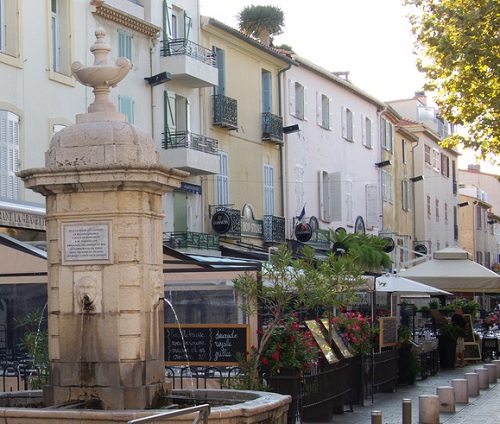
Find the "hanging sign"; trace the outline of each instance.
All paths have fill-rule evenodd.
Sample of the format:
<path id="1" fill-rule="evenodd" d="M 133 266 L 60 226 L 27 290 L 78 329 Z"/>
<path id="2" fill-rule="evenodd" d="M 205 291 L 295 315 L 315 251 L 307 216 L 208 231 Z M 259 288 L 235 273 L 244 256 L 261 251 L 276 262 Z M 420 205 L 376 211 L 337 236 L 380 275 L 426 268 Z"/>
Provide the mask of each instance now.
<path id="1" fill-rule="evenodd" d="M 215 232 L 219 234 L 224 234 L 228 232 L 230 230 L 231 226 L 231 219 L 228 213 L 224 211 L 216 211 L 212 217 L 212 227 Z"/>
<path id="2" fill-rule="evenodd" d="M 302 242 L 306 242 L 310 240 L 312 236 L 312 229 L 310 225 L 306 223 L 302 224 L 303 223 L 300 223 L 296 225 L 295 230 L 295 235 L 298 241 Z"/>

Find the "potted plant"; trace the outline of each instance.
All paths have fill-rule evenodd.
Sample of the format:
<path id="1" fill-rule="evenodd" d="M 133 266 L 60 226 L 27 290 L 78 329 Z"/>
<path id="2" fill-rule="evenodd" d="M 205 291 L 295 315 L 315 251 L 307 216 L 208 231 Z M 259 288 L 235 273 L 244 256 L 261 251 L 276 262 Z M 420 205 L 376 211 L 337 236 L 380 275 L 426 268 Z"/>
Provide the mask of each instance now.
<path id="1" fill-rule="evenodd" d="M 454 368 L 456 359 L 456 350 L 457 340 L 459 336 L 461 329 L 457 325 L 450 323 L 446 321 L 438 327 L 438 347 L 440 366 L 442 368 Z"/>
<path id="2" fill-rule="evenodd" d="M 411 332 L 410 327 L 402 325 L 398 328 L 398 341 L 399 353 L 398 366 L 399 384 L 414 384 L 416 377 L 420 371 L 420 363 L 417 352 L 413 349 L 413 345 L 411 342 Z"/>

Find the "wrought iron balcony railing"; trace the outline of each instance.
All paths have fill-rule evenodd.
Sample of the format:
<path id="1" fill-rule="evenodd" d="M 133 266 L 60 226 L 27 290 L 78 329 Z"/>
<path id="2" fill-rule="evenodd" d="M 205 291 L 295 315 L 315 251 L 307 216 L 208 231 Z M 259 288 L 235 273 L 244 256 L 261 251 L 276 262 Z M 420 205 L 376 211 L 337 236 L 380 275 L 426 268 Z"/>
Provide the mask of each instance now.
<path id="1" fill-rule="evenodd" d="M 185 249 L 190 248 L 212 250 L 219 250 L 219 235 L 201 233 L 191 232 L 166 232 L 163 236 L 164 244 L 172 248 L 178 248 Z"/>
<path id="2" fill-rule="evenodd" d="M 162 148 L 165 149 L 186 148 L 195 150 L 210 154 L 217 155 L 218 153 L 218 140 L 205 136 L 192 133 L 185 131 L 171 133 L 167 131 L 168 132 L 163 133 L 165 137 L 162 143 Z"/>
<path id="3" fill-rule="evenodd" d="M 161 51 L 162 56 L 166 56 L 185 55 L 193 58 L 198 61 L 204 63 L 213 67 L 217 67 L 217 62 L 215 53 L 213 51 L 186 39 L 176 39 L 165 42 L 164 40 L 164 46 Z"/>
<path id="4" fill-rule="evenodd" d="M 262 113 L 262 140 L 280 143 L 283 142 L 283 118 L 279 116 L 273 114 L 269 112 L 264 112 L 266 113 Z"/>
<path id="5" fill-rule="evenodd" d="M 213 95 L 213 125 L 219 125 L 224 128 L 228 128 L 231 130 L 237 129 L 237 100 L 228 97 L 221 94 Z"/>
<path id="6" fill-rule="evenodd" d="M 277 243 L 281 243 L 285 242 L 285 233 L 286 221 L 284 217 L 275 216 L 271 215 L 264 215 L 264 241 L 268 243 L 273 242 Z"/>

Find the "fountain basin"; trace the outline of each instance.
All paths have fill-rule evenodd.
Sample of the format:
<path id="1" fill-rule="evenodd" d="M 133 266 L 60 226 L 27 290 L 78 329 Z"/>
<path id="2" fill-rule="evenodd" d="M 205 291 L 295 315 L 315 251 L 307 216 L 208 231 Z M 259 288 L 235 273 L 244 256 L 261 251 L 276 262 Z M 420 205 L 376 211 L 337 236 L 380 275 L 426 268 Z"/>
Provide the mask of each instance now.
<path id="1" fill-rule="evenodd" d="M 171 400 L 176 403 L 176 399 L 185 401 L 187 399 L 198 404 L 208 403 L 212 400 L 227 400 L 227 405 L 211 407 L 211 413 L 208 419 L 210 423 L 225 424 L 231 424 L 235 423 L 244 424 L 285 424 L 287 420 L 287 412 L 291 401 L 291 397 L 268 392 L 225 390 L 214 390 L 197 389 L 193 390 L 173 390 Z M 43 392 L 36 390 L 4 393 L 0 394 L 0 416 L 7 423 L 12 421 L 18 424 L 71 424 L 77 422 L 81 424 L 101 424 L 124 423 L 135 419 L 152 416 L 156 413 L 164 413 L 167 409 L 147 410 L 106 410 L 47 408 L 43 407 Z M 169 424 L 191 424 L 196 414 L 192 413 L 182 416 L 173 418 L 168 420 Z"/>

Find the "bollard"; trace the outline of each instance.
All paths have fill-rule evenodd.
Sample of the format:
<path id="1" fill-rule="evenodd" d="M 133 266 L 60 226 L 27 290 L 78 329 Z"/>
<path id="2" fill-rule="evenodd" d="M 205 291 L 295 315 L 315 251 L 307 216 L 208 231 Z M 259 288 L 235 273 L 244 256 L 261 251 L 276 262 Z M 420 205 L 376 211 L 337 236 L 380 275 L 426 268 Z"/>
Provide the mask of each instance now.
<path id="1" fill-rule="evenodd" d="M 461 404 L 465 404 L 469 403 L 469 398 L 468 400 L 469 395 L 468 390 L 468 380 L 466 379 L 455 379 L 451 380 L 452 387 L 453 387 L 455 391 L 455 402 Z"/>
<path id="2" fill-rule="evenodd" d="M 441 386 L 436 388 L 439 399 L 439 412 L 454 413 L 455 411 L 455 397 L 454 388 L 450 386 Z"/>
<path id="3" fill-rule="evenodd" d="M 484 368 L 488 370 L 489 379 L 489 383 L 492 384 L 496 384 L 497 382 L 497 366 L 494 364 L 486 364 L 485 363 Z"/>
<path id="4" fill-rule="evenodd" d="M 419 395 L 419 424 L 439 424 L 439 397 L 436 395 Z"/>
<path id="5" fill-rule="evenodd" d="M 497 369 L 497 378 L 500 378 L 500 360 L 496 359 L 497 360 L 493 360 L 492 363 L 496 365 Z"/>
<path id="6" fill-rule="evenodd" d="M 479 375 L 479 388 L 482 389 L 489 389 L 489 373 L 487 369 L 485 368 L 479 368 L 481 369 L 477 369 L 473 370 Z"/>
<path id="7" fill-rule="evenodd" d="M 410 399 L 403 399 L 402 402 L 402 424 L 412 424 L 412 400 Z"/>
<path id="8" fill-rule="evenodd" d="M 468 383 L 468 395 L 476 397 L 480 395 L 479 382 L 479 375 L 476 373 L 465 373 L 464 376 Z"/>
<path id="9" fill-rule="evenodd" d="M 371 414 L 371 424 L 382 424 L 382 412 L 380 411 L 372 411 Z"/>

